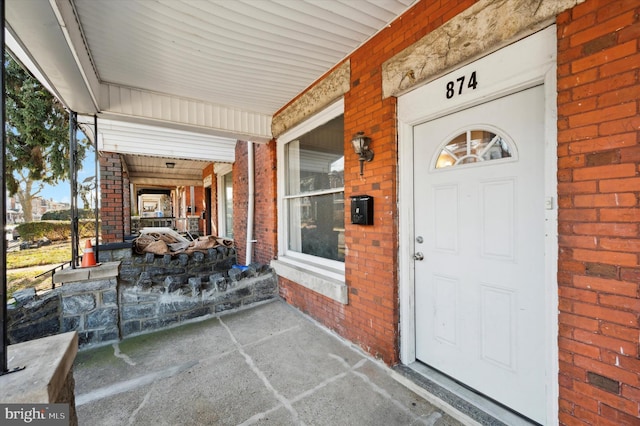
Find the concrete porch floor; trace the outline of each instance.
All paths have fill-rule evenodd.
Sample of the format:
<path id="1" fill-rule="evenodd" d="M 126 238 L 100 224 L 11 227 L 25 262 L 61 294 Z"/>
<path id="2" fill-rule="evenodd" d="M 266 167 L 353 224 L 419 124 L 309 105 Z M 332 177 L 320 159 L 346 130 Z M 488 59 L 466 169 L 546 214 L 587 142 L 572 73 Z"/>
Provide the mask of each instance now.
<path id="1" fill-rule="evenodd" d="M 468 418 L 436 400 L 429 402 L 394 379 L 394 372 L 352 345 L 337 337 L 282 301 L 277 300 L 256 307 L 158 332 L 129 338 L 117 344 L 84 350 L 78 353 L 74 369 L 77 411 L 80 425 L 318 425 L 464 425 Z"/>

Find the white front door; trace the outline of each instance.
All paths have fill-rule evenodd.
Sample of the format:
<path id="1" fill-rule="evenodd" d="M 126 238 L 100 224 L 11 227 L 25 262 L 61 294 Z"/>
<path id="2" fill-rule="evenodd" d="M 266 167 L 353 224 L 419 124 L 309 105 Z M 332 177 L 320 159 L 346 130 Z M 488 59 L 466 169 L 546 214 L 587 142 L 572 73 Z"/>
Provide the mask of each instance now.
<path id="1" fill-rule="evenodd" d="M 538 86 L 414 126 L 414 180 L 415 278 L 416 358 L 485 395 L 538 422 L 545 422 L 545 365 L 544 246 L 544 86 Z"/>

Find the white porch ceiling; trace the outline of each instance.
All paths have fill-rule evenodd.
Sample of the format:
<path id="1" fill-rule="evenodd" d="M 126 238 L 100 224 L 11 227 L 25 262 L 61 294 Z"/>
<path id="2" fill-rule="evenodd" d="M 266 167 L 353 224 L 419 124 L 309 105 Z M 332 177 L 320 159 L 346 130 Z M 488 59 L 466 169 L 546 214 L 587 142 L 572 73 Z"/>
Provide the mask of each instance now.
<path id="1" fill-rule="evenodd" d="M 19 59 L 47 84 L 69 108 L 79 113 L 111 119 L 203 133 L 233 140 L 268 141 L 271 137 L 270 125 L 273 114 L 363 43 L 408 9 L 415 0 L 109 0 L 5 0 L 7 29 L 11 48 Z"/>
<path id="2" fill-rule="evenodd" d="M 193 160 L 170 157 L 166 158 L 158 157 L 152 157 L 140 155 L 124 155 L 129 173 L 130 182 L 138 187 L 165 187 L 188 186 L 202 186 L 203 181 L 202 174 L 202 170 L 209 162 L 198 160 Z M 168 168 L 167 163 L 174 164 L 173 168 Z"/>

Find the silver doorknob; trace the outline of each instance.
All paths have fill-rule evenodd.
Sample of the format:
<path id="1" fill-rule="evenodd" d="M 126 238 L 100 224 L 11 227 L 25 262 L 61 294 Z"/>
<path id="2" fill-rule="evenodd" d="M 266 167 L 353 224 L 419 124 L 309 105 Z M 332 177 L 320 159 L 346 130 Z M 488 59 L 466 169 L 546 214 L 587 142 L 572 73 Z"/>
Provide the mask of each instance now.
<path id="1" fill-rule="evenodd" d="M 414 260 L 421 261 L 425 258 L 424 257 L 423 253 L 419 252 L 416 252 L 414 255 Z"/>

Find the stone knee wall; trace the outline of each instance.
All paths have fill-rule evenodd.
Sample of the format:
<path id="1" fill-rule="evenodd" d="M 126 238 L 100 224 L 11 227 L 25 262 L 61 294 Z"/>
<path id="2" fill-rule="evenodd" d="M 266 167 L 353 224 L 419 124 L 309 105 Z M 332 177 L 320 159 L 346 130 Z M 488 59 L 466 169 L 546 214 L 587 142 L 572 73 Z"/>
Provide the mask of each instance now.
<path id="1" fill-rule="evenodd" d="M 23 292 L 29 294 L 28 298 L 22 299 L 15 298 L 20 301 L 16 304 L 7 306 L 7 335 L 9 344 L 13 344 L 44 337 L 60 333 L 61 301 L 58 292 L 53 291 L 40 298 L 36 298 L 35 290 Z"/>
<path id="2" fill-rule="evenodd" d="M 121 264 L 119 280 L 123 286 L 134 286 L 142 289 L 159 288 L 165 288 L 168 293 L 173 292 L 178 288 L 188 284 L 190 278 L 208 279 L 211 274 L 230 271 L 236 262 L 236 251 L 232 248 L 220 246 L 215 248 L 211 248 L 204 252 L 196 252 L 190 255 L 185 253 L 177 255 L 156 255 L 149 253 L 142 255 L 134 255 L 120 260 Z"/>
<path id="3" fill-rule="evenodd" d="M 108 279 L 93 281 L 85 281 L 63 285 L 57 289 L 60 295 L 62 304 L 61 321 L 61 332 L 77 331 L 80 346 L 92 343 L 98 343 L 118 340 L 120 336 L 119 331 L 119 314 L 117 293 L 118 279 L 114 277 Z"/>
<path id="4" fill-rule="evenodd" d="M 258 302 L 274 298 L 277 293 L 277 282 L 274 273 L 268 268 L 260 269 L 250 268 L 245 271 L 231 269 L 229 274 L 216 273 L 201 277 L 191 277 L 185 282 L 174 277 L 167 277 L 162 285 L 144 287 L 139 285 L 122 287 L 120 295 L 122 337 L 177 324 L 198 317 L 218 314 L 225 311 L 245 307 Z"/>
<path id="5" fill-rule="evenodd" d="M 133 255 L 131 250 L 100 251 L 100 261 L 119 259 L 118 262 L 102 263 L 108 273 L 104 273 L 99 267 L 67 271 L 68 280 L 78 280 L 69 282 L 38 296 L 32 288 L 16 294 L 16 303 L 8 307 L 8 338 L 12 344 L 69 331 L 77 331 L 80 346 L 116 341 L 127 336 L 179 324 L 197 317 L 215 315 L 228 310 L 243 308 L 276 297 L 278 293 L 276 275 L 267 265 L 254 264 L 244 267 L 234 267 L 236 256 L 233 248 L 220 247 L 190 255 L 184 254 L 176 256 Z"/>
<path id="6" fill-rule="evenodd" d="M 118 340 L 120 336 L 119 327 L 119 310 L 117 294 L 118 281 L 116 277 L 111 278 L 76 282 L 63 285 L 41 295 L 36 295 L 34 291 L 29 292 L 30 298 L 20 298 L 15 305 L 8 305 L 8 335 L 9 343 L 13 344 L 57 334 L 72 331 L 78 331 L 78 341 L 80 346 Z"/>
<path id="7" fill-rule="evenodd" d="M 204 252 L 196 252 L 191 255 L 186 254 L 157 256 L 150 254 L 123 259 L 120 274 L 120 284 L 119 301 L 121 316 L 121 336 L 125 337 L 134 334 L 178 324 L 197 317 L 218 314 L 227 310 L 236 309 L 275 297 L 277 293 L 277 281 L 271 269 L 267 266 L 255 264 L 243 268 L 235 267 L 236 253 L 233 248 L 220 246 Z"/>

